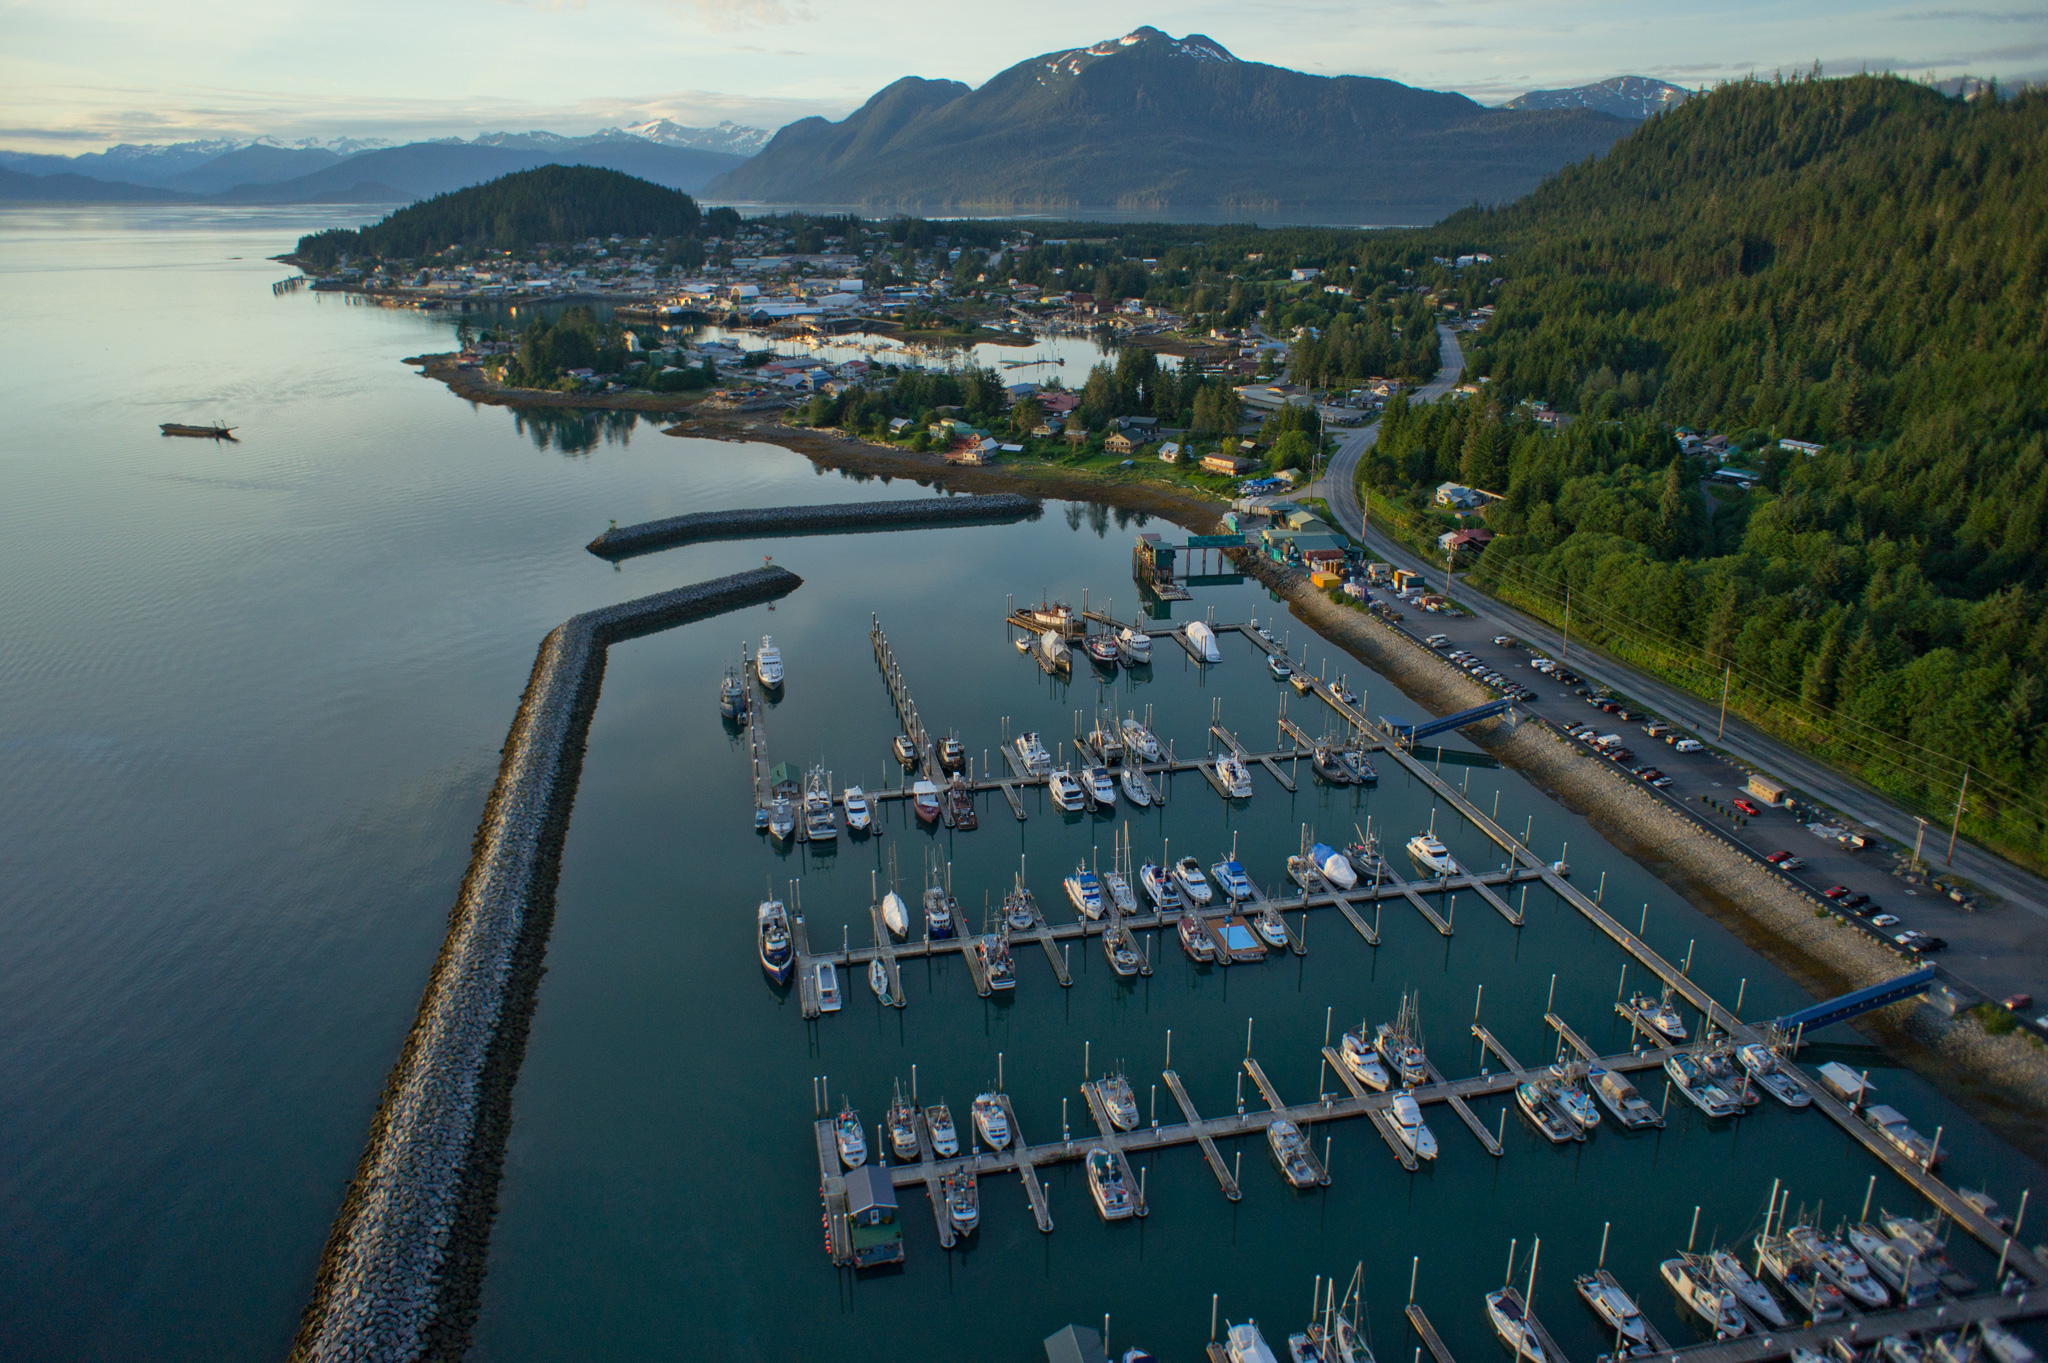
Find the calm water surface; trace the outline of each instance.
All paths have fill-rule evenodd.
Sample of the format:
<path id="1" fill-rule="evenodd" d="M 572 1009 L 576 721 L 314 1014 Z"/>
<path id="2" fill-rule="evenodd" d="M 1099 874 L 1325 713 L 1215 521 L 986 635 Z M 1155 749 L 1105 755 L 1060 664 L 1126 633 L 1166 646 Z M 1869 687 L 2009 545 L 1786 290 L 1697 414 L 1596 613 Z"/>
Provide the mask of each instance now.
<path id="1" fill-rule="evenodd" d="M 774 559 L 807 580 L 785 601 L 615 649 L 593 733 L 515 1125 L 475 1355 L 483 1359 L 783 1357 L 1030 1359 L 1059 1324 L 1113 1314 L 1115 1335 L 1186 1359 L 1206 1335 L 1210 1298 L 1283 1334 L 1306 1309 L 1311 1276 L 1364 1262 L 1381 1356 L 1408 1352 L 1398 1310 L 1418 1254 L 1422 1299 L 1462 1358 L 1491 1357 L 1475 1294 L 1499 1280 L 1510 1237 L 1544 1239 L 1538 1306 L 1568 1349 L 1591 1357 L 1600 1341 L 1568 1286 L 1614 1221 L 1609 1262 L 1674 1339 L 1689 1336 L 1653 1271 L 1701 1210 L 1701 1236 L 1745 1231 L 1779 1173 L 1805 1202 L 1853 1212 L 1874 1165 L 1814 1118 L 1772 1108 L 1719 1131 L 1676 1106 L 1670 1131 L 1552 1150 L 1510 1117 L 1498 1163 L 1443 1113 L 1438 1167 L 1407 1176 L 1363 1125 L 1333 1127 L 1331 1189 L 1292 1194 L 1249 1143 L 1241 1203 L 1227 1203 L 1193 1150 L 1165 1151 L 1149 1165 L 1150 1221 L 1104 1228 L 1071 1169 L 1048 1175 L 1057 1232 L 1040 1236 L 1013 1181 L 986 1182 L 982 1231 L 963 1253 L 938 1251 L 921 1194 L 905 1198 L 906 1269 L 855 1282 L 821 1257 L 809 1099 L 814 1075 L 878 1122 L 897 1076 L 963 1106 L 1001 1067 L 1029 1137 L 1053 1140 L 1084 1063 L 1124 1060 L 1146 1103 L 1172 1028 L 1175 1064 L 1204 1112 L 1232 1109 L 1245 1038 L 1290 1099 L 1314 1095 L 1326 1007 L 1350 1024 L 1419 988 L 1433 1056 L 1454 1075 L 1479 1067 L 1466 1029 L 1480 984 L 1486 1021 L 1523 1060 L 1547 1056 L 1546 996 L 1598 1044 L 1623 1044 L 1609 1007 L 1622 957 L 1543 891 L 1519 934 L 1478 903 L 1459 903 L 1452 940 L 1390 904 L 1377 952 L 1328 914 L 1313 920 L 1308 957 L 1200 973 L 1162 941 L 1151 980 L 1119 985 L 1094 949 L 1076 950 L 1071 991 L 1029 950 L 1012 1000 L 977 1000 L 956 961 L 906 968 L 910 1007 L 885 1013 L 854 983 L 844 1013 L 807 1026 L 752 960 L 752 905 L 799 875 L 814 941 L 866 938 L 870 876 L 897 874 L 913 897 L 929 857 L 951 860 L 959 897 L 976 907 L 1023 864 L 1048 909 L 1064 914 L 1057 877 L 1123 825 L 1043 808 L 1021 825 L 997 802 L 975 834 L 926 834 L 897 806 L 878 837 L 822 855 L 777 852 L 748 831 L 745 748 L 718 724 L 714 684 L 744 638 L 777 636 L 791 681 L 766 721 L 773 756 L 879 784 L 893 723 L 865 633 L 880 612 L 931 723 L 989 749 L 1008 723 L 1066 735 L 1078 710 L 1147 708 L 1184 749 L 1201 745 L 1213 703 L 1248 740 L 1267 741 L 1280 691 L 1241 642 L 1206 674 L 1164 647 L 1150 676 L 1049 683 L 1010 651 L 999 619 L 1006 593 L 1131 601 L 1129 517 L 1069 504 L 1023 526 L 695 547 L 607 566 L 579 547 L 608 521 L 763 502 L 919 495 L 917 486 L 826 474 L 776 447 L 677 440 L 630 420 L 472 409 L 397 362 L 446 343 L 447 322 L 269 286 L 289 271 L 264 259 L 325 220 L 276 210 L 0 213 L 0 308 L 17 343 L 0 375 L 10 417 L 0 595 L 0 805 L 8 878 L 0 903 L 0 1233 L 28 1270 L 0 1276 L 0 1354 L 30 1359 L 262 1359 L 281 1355 L 442 932 L 506 726 L 541 634 L 571 612 Z M 1473 796 L 1569 859 L 1613 904 L 1650 906 L 1650 937 L 1757 1016 L 1799 999 L 1791 984 L 1510 773 L 1473 771 Z M 1369 817 L 1400 840 L 1432 818 L 1428 792 L 1392 772 L 1372 794 L 1284 793 L 1266 777 L 1239 810 L 1183 777 L 1166 811 L 1130 815 L 1138 854 L 1238 851 L 1269 885 L 1305 823 L 1334 836 Z M 1845 1031 L 1812 1055 L 1871 1067 L 1887 1098 L 1943 1137 L 1954 1175 L 2012 1201 L 2040 1172 Z M 156 422 L 221 418 L 243 428 L 239 445 L 160 439 Z M 1244 585 L 1204 593 L 1220 620 L 1272 611 L 1262 592 Z M 1471 861 L 1486 851 L 1442 810 L 1436 828 Z M 1377 709 L 1416 709 L 1349 662 Z M 1293 625 L 1294 644 L 1320 666 L 1329 650 Z M 1911 1200 L 1881 1177 L 1879 1202 Z"/>

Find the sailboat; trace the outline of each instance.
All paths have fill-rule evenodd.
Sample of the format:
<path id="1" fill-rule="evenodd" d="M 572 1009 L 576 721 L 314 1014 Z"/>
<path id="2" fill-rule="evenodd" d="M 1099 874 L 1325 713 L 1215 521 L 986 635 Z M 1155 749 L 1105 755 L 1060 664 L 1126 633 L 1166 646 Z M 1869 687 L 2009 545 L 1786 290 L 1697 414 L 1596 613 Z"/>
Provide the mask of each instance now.
<path id="1" fill-rule="evenodd" d="M 1374 1355 L 1363 1337 L 1362 1262 L 1355 1270 L 1350 1284 L 1341 1300 L 1337 1298 L 1335 1277 L 1325 1280 L 1320 1307 L 1314 1310 L 1306 1330 L 1289 1336 L 1287 1341 L 1291 1363 L 1375 1363 Z"/>
<path id="2" fill-rule="evenodd" d="M 1427 1083 L 1429 1079 L 1427 1058 L 1419 1039 L 1419 995 L 1404 991 L 1399 1014 L 1394 1022 L 1381 1024 L 1375 1033 L 1375 1049 L 1403 1086 L 1412 1086 Z"/>

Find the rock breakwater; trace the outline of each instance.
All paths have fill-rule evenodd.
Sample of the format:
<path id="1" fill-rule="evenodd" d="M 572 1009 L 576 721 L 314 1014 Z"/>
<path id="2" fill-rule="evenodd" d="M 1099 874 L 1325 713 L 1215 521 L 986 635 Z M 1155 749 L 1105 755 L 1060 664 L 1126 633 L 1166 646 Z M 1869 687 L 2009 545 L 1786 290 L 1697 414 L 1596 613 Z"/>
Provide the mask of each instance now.
<path id="1" fill-rule="evenodd" d="M 1036 499 L 1016 494 L 988 494 L 854 503 L 739 509 L 695 513 L 608 529 L 586 546 L 594 556 L 616 560 L 690 543 L 765 536 L 861 533 L 911 526 L 1005 522 L 1037 515 L 1041 505 Z"/>

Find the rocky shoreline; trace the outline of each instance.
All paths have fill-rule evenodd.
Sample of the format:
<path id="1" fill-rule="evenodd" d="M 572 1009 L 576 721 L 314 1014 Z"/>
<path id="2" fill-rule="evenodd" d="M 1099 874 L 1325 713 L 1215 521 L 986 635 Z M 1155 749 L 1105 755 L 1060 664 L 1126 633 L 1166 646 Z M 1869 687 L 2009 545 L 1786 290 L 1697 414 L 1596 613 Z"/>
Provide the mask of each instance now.
<path id="1" fill-rule="evenodd" d="M 544 638 L 509 732 L 463 883 L 413 1028 L 386 1085 L 360 1164 L 339 1211 L 290 1357 L 297 1363 L 358 1363 L 463 1357 L 476 1313 L 516 1082 L 552 922 L 559 861 L 610 644 L 784 595 L 802 582 L 785 568 L 764 567 L 574 616 Z"/>

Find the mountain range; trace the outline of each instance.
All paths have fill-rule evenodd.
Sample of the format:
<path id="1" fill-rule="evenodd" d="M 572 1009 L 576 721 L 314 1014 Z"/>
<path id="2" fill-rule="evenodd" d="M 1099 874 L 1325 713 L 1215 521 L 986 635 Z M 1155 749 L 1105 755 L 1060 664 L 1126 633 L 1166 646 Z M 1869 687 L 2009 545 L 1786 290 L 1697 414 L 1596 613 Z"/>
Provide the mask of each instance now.
<path id="1" fill-rule="evenodd" d="M 1505 109 L 1526 110 L 1576 108 L 1589 109 L 1637 122 L 1673 107 L 1687 99 L 1693 92 L 1661 80 L 1627 74 L 1584 86 L 1563 89 L 1531 91 L 1500 106 Z"/>
<path id="2" fill-rule="evenodd" d="M 844 204 L 875 210 L 1000 212 L 1105 210 L 1269 217 L 1307 209 L 1344 212 L 1379 223 L 1427 222 L 1467 204 L 1503 202 L 1526 192 L 1557 168 L 1605 150 L 1631 123 L 1591 107 L 1489 109 L 1460 94 L 1417 89 L 1389 80 L 1351 76 L 1323 77 L 1240 59 L 1205 34 L 1175 38 L 1149 26 L 1094 45 L 1042 54 L 1006 69 L 976 89 L 956 81 L 906 77 L 886 87 L 842 121 L 808 118 L 783 127 L 759 154 L 706 186 L 712 199 L 780 204 Z"/>

